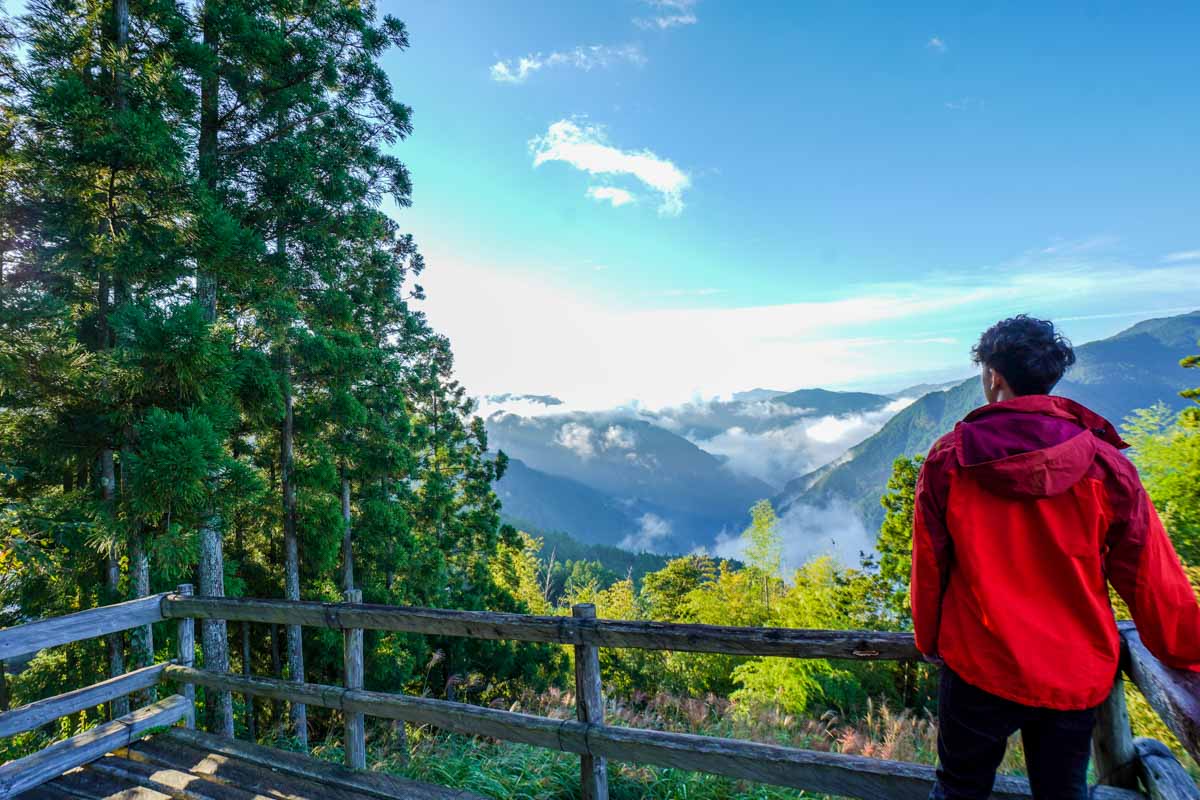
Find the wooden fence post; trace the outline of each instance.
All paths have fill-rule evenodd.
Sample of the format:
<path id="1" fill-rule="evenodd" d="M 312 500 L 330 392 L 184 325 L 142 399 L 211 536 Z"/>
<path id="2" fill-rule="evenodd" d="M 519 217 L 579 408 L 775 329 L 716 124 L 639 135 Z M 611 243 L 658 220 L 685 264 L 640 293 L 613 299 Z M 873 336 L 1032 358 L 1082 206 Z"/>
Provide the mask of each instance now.
<path id="1" fill-rule="evenodd" d="M 177 622 L 177 661 L 181 666 L 190 667 L 194 665 L 195 642 L 194 627 L 194 619 L 190 617 L 180 617 Z M 194 728 L 195 686 L 189 682 L 182 685 L 182 694 L 186 697 L 192 708 L 192 713 L 187 716 L 186 727 Z M 192 584 L 179 584 L 176 589 L 176 593 L 181 596 L 193 596 L 193 588 Z"/>
<path id="2" fill-rule="evenodd" d="M 364 634 L 361 628 L 344 629 L 344 684 L 346 689 L 362 689 L 364 684 L 364 656 L 363 652 Z M 359 712 L 344 711 L 345 751 L 346 762 L 349 767 L 359 769 L 366 769 L 366 756 L 364 715 Z M 362 603 L 362 590 L 352 589 L 346 591 L 344 595 L 346 603 Z"/>
<path id="3" fill-rule="evenodd" d="M 577 715 L 580 722 L 602 725 L 604 721 L 604 704 L 597 647 L 589 645 L 574 645 Z M 606 758 L 583 754 L 581 760 L 582 797 L 586 800 L 608 800 L 609 794 L 607 777 Z M 596 619 L 596 610 L 594 604 L 575 604 L 572 608 L 572 616 L 579 619 Z"/>
<path id="4" fill-rule="evenodd" d="M 1098 784 L 1138 790 L 1137 767 L 1137 757 L 1124 695 L 1124 682 L 1119 672 L 1112 690 L 1097 712 L 1097 722 L 1093 732 L 1093 754 Z"/>

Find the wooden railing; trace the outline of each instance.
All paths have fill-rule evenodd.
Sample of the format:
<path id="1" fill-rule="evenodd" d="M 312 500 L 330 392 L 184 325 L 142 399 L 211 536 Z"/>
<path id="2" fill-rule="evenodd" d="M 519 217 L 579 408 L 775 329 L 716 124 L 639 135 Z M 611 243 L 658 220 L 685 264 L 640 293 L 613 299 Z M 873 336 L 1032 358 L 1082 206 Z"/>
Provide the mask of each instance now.
<path id="1" fill-rule="evenodd" d="M 48 779 L 158 725 L 193 722 L 194 685 L 204 686 L 209 694 L 234 692 L 338 710 L 344 715 L 347 764 L 360 769 L 366 766 L 365 715 L 435 726 L 447 731 L 522 743 L 580 755 L 584 798 L 608 797 L 606 761 L 610 759 L 698 771 L 846 797 L 924 800 L 934 780 L 933 767 L 715 737 L 605 725 L 597 648 L 612 647 L 768 656 L 865 660 L 918 658 L 911 635 L 899 633 L 753 628 L 596 619 L 594 606 L 576 605 L 570 618 L 361 604 L 353 593 L 342 603 L 194 597 L 185 585 L 178 592 L 0 630 L 0 658 L 128 629 L 165 619 L 178 620 L 178 658 L 0 714 L 0 736 L 9 736 L 168 679 L 185 686 L 184 692 L 118 720 L 81 735 L 0 767 L 0 800 Z M 447 701 L 363 689 L 363 630 L 375 630 L 560 644 L 575 647 L 577 720 L 561 720 Z M 344 685 L 334 686 L 208 671 L 193 666 L 194 618 L 319 627 L 342 631 L 345 644 Z M 1132 738 L 1121 678 L 1101 709 L 1094 739 L 1095 769 L 1101 780 L 1091 796 L 1111 800 L 1140 798 L 1139 783 L 1152 798 L 1200 798 L 1200 792 L 1168 748 L 1152 740 Z M 1131 624 L 1121 623 L 1122 668 L 1190 754 L 1200 760 L 1200 676 L 1164 667 L 1145 649 Z M 1027 780 L 1001 776 L 992 791 L 995 798 L 1030 798 Z"/>
<path id="2" fill-rule="evenodd" d="M 6 800 L 128 744 L 156 728 L 178 724 L 194 726 L 194 706 L 190 686 L 188 695 L 173 695 L 48 746 L 32 754 L 0 765 L 0 800 Z M 138 628 L 164 619 L 163 603 L 167 595 L 161 594 L 0 630 L 0 661 L 40 650 Z M 49 722 L 151 688 L 161 681 L 168 664 L 154 664 L 82 689 L 77 689 L 0 713 L 0 738 L 38 729 Z M 184 663 L 192 664 L 192 619 L 179 621 L 181 653 L 187 653 Z"/>

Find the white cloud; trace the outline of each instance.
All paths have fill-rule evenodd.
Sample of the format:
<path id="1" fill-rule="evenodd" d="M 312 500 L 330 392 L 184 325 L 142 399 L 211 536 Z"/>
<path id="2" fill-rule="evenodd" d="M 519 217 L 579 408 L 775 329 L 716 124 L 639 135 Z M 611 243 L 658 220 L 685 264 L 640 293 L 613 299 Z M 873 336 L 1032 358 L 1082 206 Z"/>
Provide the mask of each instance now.
<path id="1" fill-rule="evenodd" d="M 655 16 L 634 18 L 633 22 L 641 28 L 664 30 L 680 26 L 696 24 L 698 20 L 695 14 L 694 9 L 697 4 L 698 0 L 642 0 L 655 11 Z"/>
<path id="2" fill-rule="evenodd" d="M 604 436 L 604 441 L 606 449 L 610 449 L 614 448 L 632 450 L 636 445 L 636 435 L 628 429 L 618 425 L 612 425 L 606 429 Z"/>
<path id="3" fill-rule="evenodd" d="M 639 530 L 624 537 L 619 546 L 624 549 L 637 553 L 644 552 L 659 552 L 659 548 L 668 540 L 672 532 L 672 526 L 668 521 L 652 513 L 647 512 L 639 518 Z"/>
<path id="4" fill-rule="evenodd" d="M 859 563 L 859 553 L 874 551 L 874 538 L 847 502 L 838 500 L 826 506 L 793 506 L 779 520 L 779 531 L 783 548 L 781 577 L 789 580 L 795 570 L 816 557 L 831 555 L 842 565 L 852 566 Z M 717 557 L 744 560 L 746 544 L 739 535 L 720 534 L 713 547 L 713 552 Z"/>
<path id="5" fill-rule="evenodd" d="M 668 215 L 678 215 L 683 209 L 682 192 L 690 186 L 690 177 L 671 161 L 660 157 L 650 150 L 628 151 L 611 146 L 602 127 L 578 123 L 564 119 L 550 125 L 545 135 L 536 137 L 529 142 L 535 168 L 550 161 L 560 161 L 593 175 L 631 175 L 649 188 L 659 193 L 662 199 L 658 212 Z"/>
<path id="6" fill-rule="evenodd" d="M 550 67 L 566 66 L 587 71 L 597 68 L 607 68 L 617 63 L 623 62 L 641 66 L 647 62 L 638 45 L 630 44 L 621 46 L 598 45 L 580 46 L 568 51 L 558 51 L 545 55 L 538 53 L 506 61 L 499 61 L 490 67 L 492 80 L 503 83 L 518 84 L 523 83 L 535 72 Z"/>
<path id="7" fill-rule="evenodd" d="M 918 281 L 881 285 L 845 285 L 842 296 L 818 300 L 739 307 L 631 308 L 626 296 L 610 300 L 588 291 L 585 283 L 557 283 L 545 274 L 467 264 L 433 241 L 426 248 L 427 271 L 421 277 L 429 298 L 421 304 L 435 329 L 449 336 L 454 348 L 456 375 L 473 394 L 498 393 L 526 387 L 554 393 L 573 408 L 610 408 L 636 399 L 650 409 L 721 395 L 749 386 L 836 386 L 895 374 L 947 369 L 951 357 L 960 358 L 964 374 L 969 370 L 965 343 L 996 320 L 1020 311 L 1060 318 L 1101 315 L 1131 309 L 1163 309 L 1200 294 L 1200 271 L 1187 264 L 1160 266 L 1085 262 L 1073 255 L 1066 264 L 1033 255 L 1016 269 L 994 268 L 931 275 Z M 945 343 L 914 343 L 913 338 L 955 339 L 962 352 Z"/>
<path id="8" fill-rule="evenodd" d="M 1170 253 L 1164 256 L 1162 260 L 1167 263 L 1176 263 L 1196 261 L 1200 261 L 1200 249 L 1196 250 L 1180 251 Z"/>
<path id="9" fill-rule="evenodd" d="M 626 190 L 614 187 L 600 186 L 602 187 L 592 186 L 587 189 L 586 195 L 599 201 L 609 201 L 613 207 L 619 207 L 623 205 L 635 202 L 636 198 L 633 194 Z"/>
<path id="10" fill-rule="evenodd" d="M 926 45 L 929 49 L 932 49 L 938 52 L 946 52 L 946 44 L 939 36 L 933 36 L 928 41 Z"/>
<path id="11" fill-rule="evenodd" d="M 738 426 L 732 427 L 710 438 L 692 440 L 696 445 L 709 452 L 726 458 L 728 468 L 740 474 L 758 479 L 778 489 L 791 480 L 828 464 L 876 432 L 893 416 L 916 398 L 901 398 L 877 411 L 837 416 L 799 416 L 805 410 L 774 403 L 760 403 L 753 406 L 771 408 L 780 419 L 797 418 L 792 422 L 768 429 L 754 431 Z"/>
<path id="12" fill-rule="evenodd" d="M 574 422 L 570 422 L 561 426 L 555 438 L 555 442 L 561 446 L 576 453 L 582 459 L 590 458 L 596 453 L 592 438 L 593 432 L 588 426 Z"/>

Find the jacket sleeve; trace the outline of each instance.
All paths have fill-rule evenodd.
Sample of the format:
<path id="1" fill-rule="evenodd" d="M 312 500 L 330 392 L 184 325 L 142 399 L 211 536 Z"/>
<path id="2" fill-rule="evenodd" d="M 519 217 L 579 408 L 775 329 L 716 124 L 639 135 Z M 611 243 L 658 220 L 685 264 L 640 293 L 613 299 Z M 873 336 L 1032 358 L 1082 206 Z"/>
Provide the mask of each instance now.
<path id="1" fill-rule="evenodd" d="M 940 442 L 934 446 L 921 469 L 917 483 L 914 511 L 910 596 L 916 645 L 921 653 L 928 656 L 937 656 L 942 597 L 949 577 L 952 546 L 945 519 L 945 510 L 948 492 L 947 448 Z"/>
<path id="2" fill-rule="evenodd" d="M 1168 666 L 1200 672 L 1200 605 L 1161 521 L 1131 465 L 1126 474 L 1121 476 L 1113 508 L 1113 519 L 1107 535 L 1106 567 L 1109 580 L 1129 607 L 1141 639 L 1152 654 Z"/>

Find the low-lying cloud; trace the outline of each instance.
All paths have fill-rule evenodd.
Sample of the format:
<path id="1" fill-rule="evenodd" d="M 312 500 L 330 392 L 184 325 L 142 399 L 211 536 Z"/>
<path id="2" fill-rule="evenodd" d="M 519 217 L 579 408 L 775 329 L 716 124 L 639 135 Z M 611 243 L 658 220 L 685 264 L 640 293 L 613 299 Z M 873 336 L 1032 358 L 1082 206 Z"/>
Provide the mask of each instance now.
<path id="1" fill-rule="evenodd" d="M 639 529 L 623 538 L 619 545 L 623 549 L 636 553 L 645 552 L 663 552 L 662 548 L 667 545 L 671 537 L 672 529 L 670 522 L 655 514 L 647 512 L 638 518 Z"/>
<path id="2" fill-rule="evenodd" d="M 737 404 L 737 414 L 731 412 L 732 404 L 718 402 L 689 404 L 656 412 L 650 419 L 656 424 L 685 436 L 700 448 L 725 459 L 729 469 L 742 475 L 758 479 L 778 489 L 791 480 L 826 465 L 879 430 L 892 417 L 916 398 L 900 398 L 875 411 L 851 414 L 814 416 L 809 410 L 771 401 Z M 728 426 L 714 432 L 712 427 L 723 422 Z"/>
<path id="3" fill-rule="evenodd" d="M 830 555 L 842 566 L 857 566 L 860 562 L 860 554 L 874 552 L 874 538 L 848 503 L 841 500 L 836 500 L 825 506 L 794 505 L 779 519 L 778 528 L 783 547 L 781 577 L 788 581 L 796 569 L 815 558 Z M 720 534 L 711 550 L 714 556 L 745 561 L 747 545 L 739 535 Z"/>

